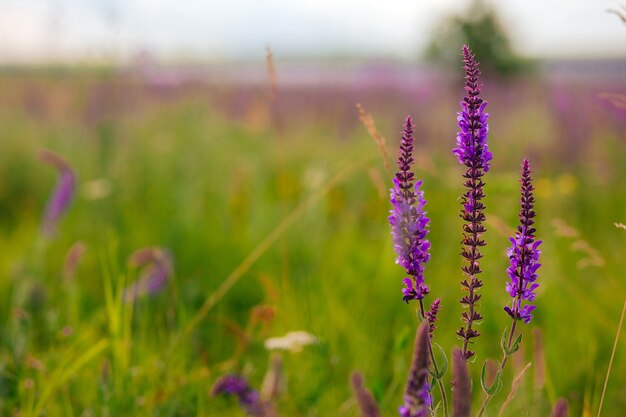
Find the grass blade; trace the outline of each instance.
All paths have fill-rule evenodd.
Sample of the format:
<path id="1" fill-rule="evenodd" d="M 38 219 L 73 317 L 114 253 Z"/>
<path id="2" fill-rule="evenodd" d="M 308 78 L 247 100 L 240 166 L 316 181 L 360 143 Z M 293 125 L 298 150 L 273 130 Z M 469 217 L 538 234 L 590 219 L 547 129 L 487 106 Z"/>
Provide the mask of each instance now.
<path id="1" fill-rule="evenodd" d="M 626 311 L 626 301 L 625 299 L 618 327 L 612 352 L 607 371 L 600 401 L 598 410 L 597 417 L 600 417 L 603 403 L 610 374 L 618 342 L 622 325 L 624 319 L 624 315 Z"/>

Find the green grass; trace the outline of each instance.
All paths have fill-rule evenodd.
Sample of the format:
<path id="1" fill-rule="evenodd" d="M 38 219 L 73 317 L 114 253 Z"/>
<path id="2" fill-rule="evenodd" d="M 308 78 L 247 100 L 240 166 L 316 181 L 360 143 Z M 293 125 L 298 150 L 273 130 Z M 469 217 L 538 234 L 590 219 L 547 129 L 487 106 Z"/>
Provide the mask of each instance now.
<path id="1" fill-rule="evenodd" d="M 210 386 L 222 373 L 243 372 L 259 388 L 270 358 L 262 341 L 297 329 L 313 333 L 319 342 L 298 353 L 284 352 L 285 391 L 277 403 L 281 416 L 357 416 L 348 381 L 351 370 L 361 370 L 385 414 L 393 416 L 401 400 L 417 321 L 413 307 L 401 302 L 402 269 L 396 266 L 387 222 L 390 175 L 352 107 L 342 108 L 342 116 L 354 121 L 346 129 L 334 118 L 299 112 L 278 139 L 263 110 L 263 93 L 251 94 L 260 116 L 228 117 L 217 93 L 207 88 L 185 90 L 173 98 L 153 98 L 139 85 L 101 77 L 20 77 L 7 74 L 0 81 L 0 321 L 0 415 L 19 415 L 238 416 L 243 414 L 232 398 L 210 398 Z M 476 346 L 478 360 L 471 366 L 476 400 L 482 398 L 478 378 L 483 360 L 500 357 L 498 342 L 508 320 L 504 311 L 508 234 L 515 224 L 518 207 L 518 169 L 523 155 L 533 159 L 537 186 L 538 236 L 544 241 L 535 321 L 524 329 L 522 348 L 507 368 L 505 388 L 534 355 L 533 329 L 542 329 L 545 376 L 533 365 L 506 415 L 546 416 L 557 397 L 567 397 L 573 415 L 595 415 L 626 291 L 625 271 L 626 232 L 612 225 L 625 220 L 626 149 L 619 123 L 611 123 L 597 110 L 586 142 L 573 144 L 585 158 L 571 163 L 559 151 L 559 121 L 553 118 L 539 88 L 533 88 L 513 107 L 491 102 L 491 140 L 495 164 L 486 178 L 487 227 L 481 311 L 485 317 Z M 423 181 L 431 223 L 432 260 L 426 268 L 432 296 L 444 299 L 435 340 L 448 352 L 458 343 L 453 332 L 460 326 L 460 221 L 461 168 L 453 158 L 455 96 L 446 93 L 429 107 L 395 109 L 402 115 L 413 111 L 429 134 L 429 142 L 417 140 L 418 172 Z M 44 148 L 60 153 L 75 169 L 80 183 L 76 199 L 60 225 L 61 233 L 49 241 L 39 235 L 40 218 L 56 177 L 52 169 L 36 161 L 37 150 Z M 120 291 L 140 273 L 127 262 L 132 251 L 145 246 L 165 247 L 174 255 L 175 275 L 161 294 L 140 299 L 134 306 L 123 303 Z M 620 338 L 603 408 L 603 416 L 616 416 L 626 408 L 626 339 Z M 90 119 L 83 115 L 97 83 L 106 81 L 117 87 L 107 99 L 114 102 Z M 390 110 L 373 113 L 395 156 L 399 116 Z M 78 240 L 87 247 L 73 280 L 63 279 L 64 254 Z M 578 231 L 575 237 L 561 235 L 553 224 L 559 218 Z M 272 320 L 254 320 L 255 307 L 263 304 L 273 311 Z M 578 240 L 597 251 L 595 266 L 580 263 L 590 257 Z M 489 415 L 496 415 L 507 389 L 493 400 Z M 111 191 L 94 199 L 93 188 L 104 182 Z M 24 103 L 27 97 L 41 104 L 33 110 Z M 546 382 L 535 388 L 536 378 Z"/>

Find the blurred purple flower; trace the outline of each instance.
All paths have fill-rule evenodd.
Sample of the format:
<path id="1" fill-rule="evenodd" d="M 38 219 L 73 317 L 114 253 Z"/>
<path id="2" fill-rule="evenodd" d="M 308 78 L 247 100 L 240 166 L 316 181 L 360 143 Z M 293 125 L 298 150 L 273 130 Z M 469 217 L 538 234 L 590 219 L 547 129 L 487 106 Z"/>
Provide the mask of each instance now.
<path id="1" fill-rule="evenodd" d="M 360 411 L 361 417 L 380 417 L 380 411 L 372 393 L 363 386 L 363 380 L 362 375 L 358 372 L 354 372 L 351 376 L 351 380 L 357 403 Z"/>
<path id="2" fill-rule="evenodd" d="M 401 417 L 428 417 L 430 413 L 429 407 L 432 403 L 432 398 L 430 392 L 428 365 L 429 361 L 429 327 L 426 323 L 422 323 L 419 327 L 417 331 L 412 363 L 404 396 L 404 404 L 398 408 L 398 412 Z"/>
<path id="3" fill-rule="evenodd" d="M 211 395 L 216 396 L 222 394 L 228 394 L 237 396 L 240 405 L 247 415 L 255 417 L 266 417 L 275 416 L 273 409 L 270 405 L 262 400 L 259 392 L 250 387 L 246 379 L 237 375 L 227 375 L 219 378 L 211 389 Z"/>
<path id="4" fill-rule="evenodd" d="M 559 398 L 555 403 L 552 410 L 551 417 L 567 417 L 568 415 L 568 405 L 567 401 L 563 398 Z"/>
<path id="5" fill-rule="evenodd" d="M 137 281 L 124 290 L 124 299 L 128 302 L 134 301 L 137 297 L 145 294 L 149 294 L 153 295 L 161 291 L 173 273 L 173 262 L 170 252 L 164 249 L 155 247 L 139 249 L 131 255 L 129 263 L 135 267 L 146 266 L 145 270 L 137 280 Z"/>
<path id="6" fill-rule="evenodd" d="M 453 417 L 470 417 L 471 413 L 471 404 L 472 400 L 471 385 L 471 378 L 468 371 L 467 362 L 462 352 L 459 348 L 455 348 L 452 352 L 452 374 L 453 388 L 452 392 L 453 412 Z"/>
<path id="7" fill-rule="evenodd" d="M 388 219 L 392 229 L 394 248 L 397 254 L 396 263 L 404 267 L 409 277 L 404 278 L 403 299 L 406 303 L 412 299 L 421 300 L 430 291 L 423 278 L 424 265 L 430 258 L 429 250 L 430 242 L 425 238 L 428 233 L 427 227 L 429 220 L 423 208 L 426 203 L 423 192 L 420 188 L 422 181 L 415 182 L 411 166 L 414 162 L 413 155 L 413 128 L 411 118 L 407 117 L 400 146 L 400 155 L 398 161 L 399 170 L 393 179 L 394 187 L 391 191 L 390 197 L 393 208 Z"/>
<path id="8" fill-rule="evenodd" d="M 430 393 L 430 385 L 426 382 L 420 389 L 417 395 L 421 398 L 422 404 L 418 409 L 414 409 L 409 405 L 404 405 L 399 407 L 398 412 L 401 417 L 427 417 L 431 414 L 428 408 L 432 403 L 432 399 Z M 410 403 L 410 398 L 405 396 L 405 403 Z"/>
<path id="9" fill-rule="evenodd" d="M 66 161 L 60 156 L 50 151 L 44 150 L 39 152 L 39 159 L 43 162 L 53 166 L 59 171 L 59 177 L 55 188 L 47 204 L 43 218 L 42 231 L 45 236 L 51 237 L 57 231 L 58 221 L 67 210 L 74 196 L 76 187 L 76 178 L 74 172 Z"/>
<path id="10" fill-rule="evenodd" d="M 510 280 L 506 286 L 506 290 L 513 299 L 512 304 L 504 308 L 508 315 L 515 320 L 522 320 L 528 324 L 532 318 L 532 312 L 536 307 L 528 304 L 521 305 L 525 302 L 532 302 L 535 298 L 535 289 L 539 286 L 536 282 L 538 276 L 537 271 L 540 266 L 539 259 L 540 252 L 538 248 L 542 241 L 534 239 L 536 230 L 533 226 L 535 222 L 534 200 L 532 180 L 529 161 L 525 159 L 522 164 L 521 185 L 521 208 L 519 216 L 521 225 L 517 227 L 516 237 L 510 238 L 512 245 L 507 251 L 510 261 L 510 267 L 506 270 Z"/>
<path id="11" fill-rule="evenodd" d="M 461 198 L 462 209 L 459 216 L 466 222 L 463 226 L 463 249 L 461 253 L 467 264 L 462 267 L 465 278 L 460 282 L 467 293 L 460 301 L 465 310 L 462 314 L 462 321 L 465 325 L 457 331 L 457 335 L 463 340 L 463 354 L 467 360 L 475 354 L 468 348 L 473 339 L 481 334 L 472 326 L 481 320 L 482 316 L 477 310 L 477 303 L 481 297 L 477 292 L 484 283 L 476 276 L 481 272 L 480 263 L 481 255 L 480 247 L 485 245 L 485 241 L 480 238 L 486 230 L 483 225 L 485 218 L 484 212 L 485 207 L 481 200 L 485 197 L 483 189 L 485 184 L 482 180 L 484 173 L 488 171 L 492 155 L 487 146 L 487 139 L 488 129 L 487 120 L 488 114 L 484 113 L 486 102 L 479 97 L 480 91 L 478 63 L 468 46 L 464 45 L 462 49 L 465 74 L 465 96 L 461 104 L 461 110 L 457 118 L 460 129 L 457 135 L 457 147 L 452 151 L 467 169 L 463 176 L 466 189 Z"/>

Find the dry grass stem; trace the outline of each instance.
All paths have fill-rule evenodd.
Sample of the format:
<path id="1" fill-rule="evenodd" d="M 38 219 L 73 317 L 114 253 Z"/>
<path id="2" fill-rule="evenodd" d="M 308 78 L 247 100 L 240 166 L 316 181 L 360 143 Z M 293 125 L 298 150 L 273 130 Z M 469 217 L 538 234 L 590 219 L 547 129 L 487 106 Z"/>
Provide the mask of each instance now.
<path id="1" fill-rule="evenodd" d="M 515 228 L 512 227 L 505 221 L 501 218 L 493 214 L 491 214 L 486 220 L 485 222 L 489 229 L 495 231 L 500 235 L 506 237 L 512 236 L 515 232 Z"/>
<path id="2" fill-rule="evenodd" d="M 386 199 L 388 196 L 388 192 L 385 186 L 385 183 L 378 169 L 373 167 L 368 169 L 368 173 L 371 180 L 375 188 L 380 199 Z"/>
<path id="3" fill-rule="evenodd" d="M 384 138 L 377 129 L 372 115 L 366 112 L 363 106 L 359 102 L 356 105 L 359 115 L 359 117 L 362 123 L 367 130 L 369 134 L 374 140 L 378 146 L 380 152 L 383 159 L 385 169 L 390 172 L 389 156 L 387 148 L 385 136 Z"/>
<path id="4" fill-rule="evenodd" d="M 271 49 L 268 47 L 266 50 L 266 65 L 269 79 L 270 87 L 268 94 L 268 99 L 272 102 L 276 100 L 277 96 L 277 79 L 276 72 L 273 60 L 273 55 Z"/>
<path id="5" fill-rule="evenodd" d="M 510 404 L 514 398 L 518 390 L 525 375 L 533 363 L 528 363 L 518 375 L 514 379 L 512 383 L 511 389 L 505 401 L 502 405 L 498 414 L 498 417 L 501 417 L 506 409 Z"/>
<path id="6" fill-rule="evenodd" d="M 261 391 L 261 396 L 264 401 L 272 401 L 277 399 L 282 389 L 282 359 L 279 353 L 275 353 L 270 356 L 270 363 L 263 380 Z"/>
<path id="7" fill-rule="evenodd" d="M 366 161 L 362 160 L 349 165 L 344 168 L 326 183 L 326 185 L 302 202 L 271 231 L 235 268 L 222 282 L 215 291 L 206 298 L 203 304 L 197 312 L 191 318 L 172 343 L 170 351 L 172 354 L 180 341 L 187 337 L 212 309 L 249 270 L 273 244 L 307 212 L 309 208 L 327 194 L 339 184 L 349 177 L 357 168 L 362 166 Z"/>
<path id="8" fill-rule="evenodd" d="M 555 230 L 556 235 L 564 237 L 575 238 L 579 238 L 579 231 L 576 229 L 570 226 L 563 220 L 558 218 L 554 218 L 551 223 Z"/>
<path id="9" fill-rule="evenodd" d="M 600 417 L 603 403 L 610 374 L 619 338 L 624 319 L 624 317 L 626 310 L 626 301 L 625 299 L 621 314 L 621 315 L 616 334 L 613 348 L 606 375 L 601 397 L 598 410 L 597 417 Z"/>
<path id="10" fill-rule="evenodd" d="M 579 260 L 576 264 L 579 269 L 584 269 L 591 266 L 602 267 L 605 265 L 605 260 L 597 249 L 596 249 L 586 240 L 580 237 L 580 231 L 570 226 L 564 221 L 561 219 L 556 218 L 552 220 L 552 225 L 555 229 L 555 235 L 574 239 L 571 245 L 572 252 L 581 252 L 585 257 Z"/>

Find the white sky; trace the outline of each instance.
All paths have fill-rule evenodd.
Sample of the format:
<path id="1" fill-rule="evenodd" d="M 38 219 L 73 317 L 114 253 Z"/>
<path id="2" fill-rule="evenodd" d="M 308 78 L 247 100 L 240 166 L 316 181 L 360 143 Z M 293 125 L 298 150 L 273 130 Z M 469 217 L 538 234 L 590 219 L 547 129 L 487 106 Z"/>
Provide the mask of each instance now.
<path id="1" fill-rule="evenodd" d="M 148 50 L 160 57 L 168 59 L 183 57 L 201 60 L 224 60 L 262 56 L 267 45 L 278 55 L 380 55 L 402 58 L 414 58 L 423 47 L 430 32 L 444 16 L 464 10 L 469 0 L 121 0 L 0 0 L 0 62 L 34 62 L 50 60 L 98 59 L 131 56 L 139 50 Z M 621 0 L 487 0 L 496 5 L 519 51 L 532 56 L 553 57 L 598 56 L 626 57 L 626 27 L 617 16 L 606 12 L 608 8 L 619 9 Z"/>

